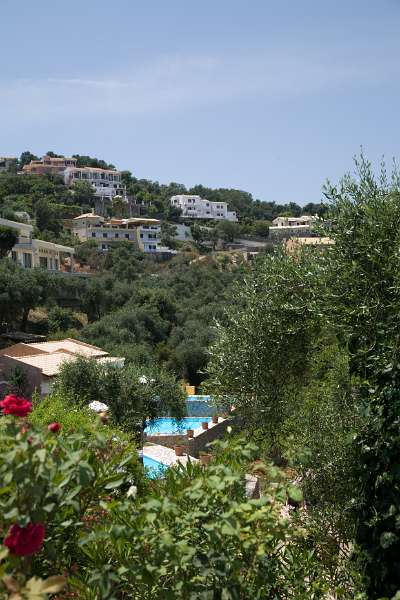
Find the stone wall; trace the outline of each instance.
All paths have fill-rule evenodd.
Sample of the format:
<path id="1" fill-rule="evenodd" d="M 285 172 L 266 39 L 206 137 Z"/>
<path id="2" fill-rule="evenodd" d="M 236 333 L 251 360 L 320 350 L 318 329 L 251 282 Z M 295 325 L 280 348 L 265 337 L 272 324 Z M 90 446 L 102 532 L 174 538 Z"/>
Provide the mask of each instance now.
<path id="1" fill-rule="evenodd" d="M 146 435 L 145 440 L 147 442 L 153 443 L 168 447 L 173 449 L 175 445 L 184 445 L 186 448 L 187 442 L 187 436 L 182 434 L 160 434 L 158 435 Z"/>
<path id="2" fill-rule="evenodd" d="M 225 419 L 225 420 L 215 425 L 207 430 L 203 431 L 194 438 L 187 441 L 188 454 L 196 458 L 198 458 L 200 452 L 207 451 L 207 446 L 212 442 L 223 437 L 226 432 L 228 426 L 232 426 L 234 421 L 233 419 Z"/>

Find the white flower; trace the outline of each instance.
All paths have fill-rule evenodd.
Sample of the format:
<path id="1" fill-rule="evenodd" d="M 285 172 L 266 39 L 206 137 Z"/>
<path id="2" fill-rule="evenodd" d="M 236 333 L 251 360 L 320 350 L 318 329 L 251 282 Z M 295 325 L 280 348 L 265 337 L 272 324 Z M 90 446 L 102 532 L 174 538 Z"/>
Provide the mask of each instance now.
<path id="1" fill-rule="evenodd" d="M 232 427 L 230 426 L 228 426 L 226 432 L 227 430 L 227 432 L 229 435 L 232 431 Z"/>
<path id="2" fill-rule="evenodd" d="M 129 498 L 135 498 L 137 494 L 137 486 L 133 485 L 128 489 L 127 496 Z"/>
<path id="3" fill-rule="evenodd" d="M 109 407 L 106 404 L 99 401 L 92 401 L 88 406 L 89 408 L 95 412 L 100 412 L 107 411 Z"/>

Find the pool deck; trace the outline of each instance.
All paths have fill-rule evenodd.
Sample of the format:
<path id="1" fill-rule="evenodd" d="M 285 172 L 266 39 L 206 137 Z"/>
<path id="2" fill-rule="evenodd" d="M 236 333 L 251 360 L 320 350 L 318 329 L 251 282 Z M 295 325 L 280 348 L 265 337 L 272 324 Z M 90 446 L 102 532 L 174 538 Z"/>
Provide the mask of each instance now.
<path id="1" fill-rule="evenodd" d="M 162 445 L 154 444 L 146 444 L 143 448 L 143 455 L 153 459 L 162 463 L 169 466 L 179 463 L 186 465 L 188 461 L 188 455 L 186 454 L 183 456 L 176 456 L 174 450 Z M 197 462 L 197 458 L 190 457 L 191 462 Z"/>

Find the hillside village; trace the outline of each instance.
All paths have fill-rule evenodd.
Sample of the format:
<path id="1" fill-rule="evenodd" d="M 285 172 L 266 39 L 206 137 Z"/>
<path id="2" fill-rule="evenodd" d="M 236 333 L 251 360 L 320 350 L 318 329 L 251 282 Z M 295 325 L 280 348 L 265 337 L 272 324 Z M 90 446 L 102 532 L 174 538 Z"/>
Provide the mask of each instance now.
<path id="1" fill-rule="evenodd" d="M 0 174 L 4 175 L 0 183 L 0 226 L 14 229 L 19 241 L 10 250 L 11 259 L 27 268 L 42 267 L 48 270 L 75 273 L 92 272 L 91 265 L 82 265 L 75 255 L 78 244 L 97 245 L 98 252 L 106 252 L 120 242 L 131 244 L 135 250 L 165 260 L 182 251 L 194 251 L 200 254 L 216 251 L 236 251 L 254 254 L 274 244 L 297 238 L 319 238 L 314 226 L 319 222 L 318 215 L 308 215 L 294 203 L 281 207 L 265 203 L 272 220 L 248 216 L 250 206 L 239 204 L 238 210 L 231 210 L 238 205 L 237 191 L 232 190 L 232 201 L 213 200 L 194 193 L 175 194 L 165 197 L 163 207 L 157 206 L 158 198 L 150 193 L 137 192 L 137 185 L 159 187 L 156 183 L 135 181 L 129 173 L 120 171 L 102 161 L 88 157 L 86 161 L 75 157 L 64 157 L 50 153 L 38 159 L 29 153 L 23 153 L 20 159 L 0 156 Z M 47 184 L 51 190 L 36 191 L 33 183 L 34 199 L 30 195 L 30 185 L 35 176 L 45 189 Z M 56 197 L 69 194 L 68 202 L 59 205 Z M 319 205 L 310 205 L 322 214 L 323 208 Z M 62 244 L 63 239 L 68 239 L 70 245 Z M 170 188 L 181 187 L 171 183 Z M 20 190 L 26 187 L 27 195 Z M 224 192 L 229 200 L 229 190 Z"/>

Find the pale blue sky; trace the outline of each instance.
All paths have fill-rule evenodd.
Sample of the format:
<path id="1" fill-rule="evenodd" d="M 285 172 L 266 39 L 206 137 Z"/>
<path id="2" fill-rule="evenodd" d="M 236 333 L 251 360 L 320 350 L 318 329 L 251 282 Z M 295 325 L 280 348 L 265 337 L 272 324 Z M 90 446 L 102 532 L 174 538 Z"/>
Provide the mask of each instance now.
<path id="1" fill-rule="evenodd" d="M 74 0 L 62 1 L 0 0 L 0 73 L 0 155 L 12 155 L 28 149 L 39 155 L 50 149 L 65 154 L 79 153 L 97 156 L 133 172 L 135 176 L 179 183 L 241 188 L 264 200 L 308 202 L 320 200 L 323 181 L 328 177 L 334 180 L 352 167 L 352 158 L 362 144 L 368 157 L 379 162 L 381 155 L 399 157 L 400 25 L 400 0 L 141 0 Z"/>

